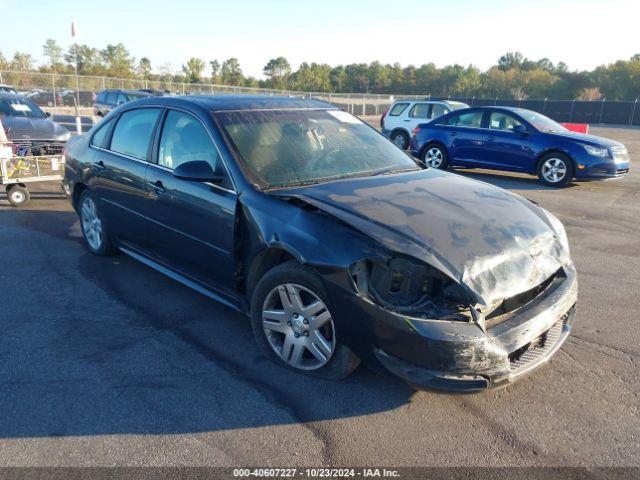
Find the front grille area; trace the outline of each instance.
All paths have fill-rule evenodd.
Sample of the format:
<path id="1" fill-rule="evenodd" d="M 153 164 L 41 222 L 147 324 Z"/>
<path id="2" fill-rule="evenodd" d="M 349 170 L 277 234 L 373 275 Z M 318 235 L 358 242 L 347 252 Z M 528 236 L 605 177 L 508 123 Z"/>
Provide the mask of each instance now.
<path id="1" fill-rule="evenodd" d="M 64 148 L 64 143 L 59 142 L 36 140 L 30 140 L 28 141 L 24 140 L 22 141 L 15 141 L 12 146 L 14 154 L 21 157 L 32 156 L 62 155 Z"/>
<path id="2" fill-rule="evenodd" d="M 554 290 L 566 277 L 562 268 L 540 284 L 528 290 L 503 300 L 499 306 L 489 313 L 485 317 L 487 327 L 490 328 L 501 323 L 509 318 L 517 311 L 539 297 L 544 293 Z"/>
<path id="3" fill-rule="evenodd" d="M 509 355 L 510 367 L 511 373 L 516 374 L 520 371 L 525 369 L 531 364 L 545 356 L 558 342 L 562 333 L 563 325 L 569 320 L 572 310 L 566 313 L 548 330 L 539 337 L 533 341 L 516 350 Z"/>

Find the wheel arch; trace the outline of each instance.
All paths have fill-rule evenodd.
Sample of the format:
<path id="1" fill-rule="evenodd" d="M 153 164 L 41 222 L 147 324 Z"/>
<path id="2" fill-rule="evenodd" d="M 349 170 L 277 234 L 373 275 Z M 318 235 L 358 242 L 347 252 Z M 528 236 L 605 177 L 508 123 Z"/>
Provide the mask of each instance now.
<path id="1" fill-rule="evenodd" d="M 75 210 L 78 211 L 78 203 L 81 196 L 84 191 L 88 189 L 87 185 L 81 182 L 76 182 L 73 189 L 72 198 L 72 205 Z"/>
<path id="2" fill-rule="evenodd" d="M 251 298 L 253 291 L 260 280 L 268 271 L 281 264 L 294 260 L 303 265 L 302 259 L 299 253 L 282 244 L 275 244 L 267 247 L 259 252 L 250 260 L 243 283 L 244 290 L 248 298 Z"/>
<path id="3" fill-rule="evenodd" d="M 393 129 L 392 129 L 390 135 L 389 133 L 389 138 L 392 138 L 394 134 L 399 133 L 399 132 L 406 136 L 407 140 L 411 140 L 411 136 L 409 132 L 405 128 L 401 127 L 397 127 Z"/>

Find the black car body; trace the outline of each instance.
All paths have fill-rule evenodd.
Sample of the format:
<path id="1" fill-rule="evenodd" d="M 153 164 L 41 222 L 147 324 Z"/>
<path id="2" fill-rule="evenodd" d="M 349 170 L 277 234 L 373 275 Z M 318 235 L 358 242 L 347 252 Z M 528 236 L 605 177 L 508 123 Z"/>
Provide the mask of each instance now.
<path id="1" fill-rule="evenodd" d="M 34 102 L 20 95 L 5 93 L 0 93 L 0 120 L 6 132 L 8 139 L 15 144 L 21 144 L 33 146 L 42 146 L 46 153 L 60 153 L 62 149 L 61 145 L 70 138 L 70 133 L 62 126 L 51 120 L 50 115 L 41 110 Z"/>
<path id="2" fill-rule="evenodd" d="M 97 116 L 103 117 L 118 106 L 131 101 L 152 96 L 155 94 L 148 92 L 150 91 L 137 90 L 106 89 L 98 93 L 95 99 L 94 108 L 94 114 Z"/>
<path id="3" fill-rule="evenodd" d="M 69 143 L 63 186 L 79 215 L 89 250 L 102 255 L 116 248 L 195 289 L 251 316 L 258 343 L 277 362 L 332 379 L 347 373 L 357 364 L 357 358 L 382 364 L 390 372 L 418 386 L 470 391 L 506 385 L 548 360 L 567 337 L 573 321 L 577 294 L 577 282 L 564 229 L 555 217 L 522 197 L 488 184 L 419 165 L 366 124 L 326 103 L 287 98 L 230 96 L 156 97 L 129 103 L 112 112 L 92 132 Z M 166 167 L 168 138 L 181 138 L 171 130 L 186 118 L 197 122 L 211 142 L 208 156 L 190 151 L 187 161 Z M 360 154 L 346 143 L 331 150 L 343 137 L 371 149 L 357 161 L 369 162 L 371 156 L 394 157 L 394 167 L 315 180 L 312 172 L 343 168 L 347 159 Z M 130 138 L 145 139 L 126 153 L 125 129 L 136 118 L 146 118 L 147 130 L 134 127 Z M 189 137 L 190 147 L 201 141 L 194 130 Z M 301 145 L 321 156 L 299 154 Z M 319 343 L 312 343 L 317 328 L 322 328 Z M 300 337 L 308 343 L 296 350 Z M 310 177 L 299 181 L 302 170 Z M 320 368 L 313 365 L 325 357 Z"/>

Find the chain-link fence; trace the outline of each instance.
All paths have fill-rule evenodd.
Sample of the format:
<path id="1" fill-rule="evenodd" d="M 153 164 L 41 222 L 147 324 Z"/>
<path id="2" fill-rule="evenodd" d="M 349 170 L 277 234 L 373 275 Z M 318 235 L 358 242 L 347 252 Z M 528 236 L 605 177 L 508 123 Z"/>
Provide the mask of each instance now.
<path id="1" fill-rule="evenodd" d="M 482 105 L 515 106 L 540 112 L 558 121 L 566 122 L 640 125 L 640 108 L 637 101 L 622 101 L 534 100 L 492 99 L 469 97 L 433 97 L 429 94 L 419 95 L 306 92 L 287 90 L 208 84 L 184 83 L 171 81 L 131 79 L 80 75 L 31 72 L 0 71 L 0 84 L 10 85 L 39 105 L 50 107 L 91 107 L 98 92 L 105 89 L 141 89 L 180 94 L 206 93 L 210 94 L 223 93 L 295 96 L 326 101 L 358 116 L 380 116 L 397 99 L 423 99 L 428 98 L 461 101 L 473 106 Z"/>

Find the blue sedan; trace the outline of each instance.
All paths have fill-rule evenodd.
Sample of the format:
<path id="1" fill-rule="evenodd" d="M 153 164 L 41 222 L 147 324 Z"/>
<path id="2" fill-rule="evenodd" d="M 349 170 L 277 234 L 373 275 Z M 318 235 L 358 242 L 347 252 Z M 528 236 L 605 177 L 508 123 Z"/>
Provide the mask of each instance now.
<path id="1" fill-rule="evenodd" d="M 506 107 L 477 107 L 454 111 L 417 127 L 414 131 L 410 146 L 413 155 L 423 160 L 427 166 L 443 169 L 450 167 L 484 168 L 537 175 L 542 182 L 548 185 L 562 187 L 573 179 L 602 178 L 613 178 L 622 176 L 628 173 L 630 166 L 629 154 L 623 144 L 604 138 L 572 132 L 546 116 L 530 110 Z"/>

